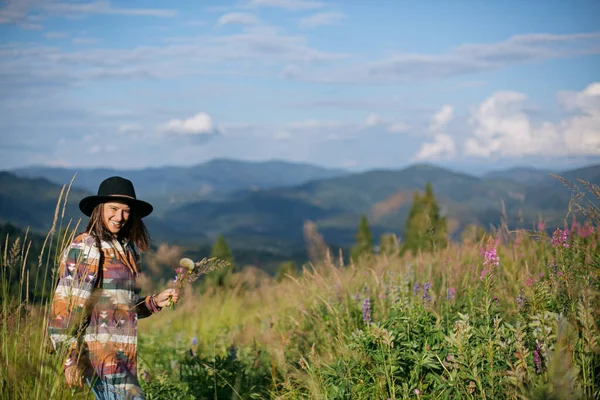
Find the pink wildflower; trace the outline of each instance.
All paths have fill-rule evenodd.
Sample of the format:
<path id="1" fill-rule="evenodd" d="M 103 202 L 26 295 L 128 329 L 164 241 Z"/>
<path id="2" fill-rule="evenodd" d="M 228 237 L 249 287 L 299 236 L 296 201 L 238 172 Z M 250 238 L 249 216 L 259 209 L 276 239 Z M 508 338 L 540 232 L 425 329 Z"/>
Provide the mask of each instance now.
<path id="1" fill-rule="evenodd" d="M 488 270 L 486 269 L 484 269 L 481 271 L 480 280 L 484 280 L 488 273 Z"/>
<path id="2" fill-rule="evenodd" d="M 551 242 L 553 247 L 561 246 L 564 247 L 569 247 L 569 245 L 567 241 L 568 240 L 568 236 L 566 231 L 562 231 L 562 230 L 558 228 L 554 231 L 553 235 L 552 240 Z"/>
<path id="3" fill-rule="evenodd" d="M 540 219 L 538 222 L 537 227 L 538 231 L 544 231 L 546 226 L 545 222 L 544 221 Z"/>
<path id="4" fill-rule="evenodd" d="M 531 287 L 535 282 L 535 281 L 534 277 L 530 277 L 526 279 L 524 284 L 525 284 L 526 287 Z"/>
<path id="5" fill-rule="evenodd" d="M 499 258 L 497 254 L 497 249 L 495 245 L 490 238 L 490 242 L 489 240 L 487 246 L 484 256 L 484 266 L 487 266 L 491 268 L 499 266 Z"/>

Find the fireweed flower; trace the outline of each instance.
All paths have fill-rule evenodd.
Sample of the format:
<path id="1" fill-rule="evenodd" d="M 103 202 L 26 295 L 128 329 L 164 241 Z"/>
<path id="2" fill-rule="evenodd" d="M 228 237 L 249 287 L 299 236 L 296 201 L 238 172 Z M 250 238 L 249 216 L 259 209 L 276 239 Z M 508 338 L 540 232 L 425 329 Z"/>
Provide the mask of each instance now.
<path id="1" fill-rule="evenodd" d="M 371 311 L 370 300 L 367 296 L 363 302 L 362 309 L 363 323 L 368 324 L 372 322 L 371 317 Z"/>
<path id="2" fill-rule="evenodd" d="M 451 287 L 447 289 L 447 293 L 446 300 L 450 301 L 454 300 L 455 296 L 455 288 L 453 287 Z"/>
<path id="3" fill-rule="evenodd" d="M 484 280 L 488 274 L 489 271 L 487 269 L 483 269 L 481 272 L 480 276 L 480 280 Z"/>
<path id="4" fill-rule="evenodd" d="M 484 266 L 491 268 L 499 266 L 499 258 L 497 254 L 497 250 L 495 246 L 491 244 L 491 241 L 489 245 L 488 243 L 488 248 L 485 253 L 484 256 Z"/>
<path id="5" fill-rule="evenodd" d="M 551 243 L 552 243 L 553 248 L 560 246 L 567 248 L 569 247 L 568 241 L 568 237 L 567 232 L 557 228 L 554 232 L 553 235 Z"/>
<path id="6" fill-rule="evenodd" d="M 494 242 L 491 237 L 488 241 L 484 255 L 484 260 L 483 264 L 484 268 L 481 272 L 480 277 L 482 281 L 488 277 L 491 277 L 494 268 L 499 266 L 499 258 L 497 254 L 497 250 Z"/>
<path id="7" fill-rule="evenodd" d="M 527 278 L 524 283 L 526 287 L 530 287 L 535 283 L 535 279 L 532 275 L 531 277 Z"/>

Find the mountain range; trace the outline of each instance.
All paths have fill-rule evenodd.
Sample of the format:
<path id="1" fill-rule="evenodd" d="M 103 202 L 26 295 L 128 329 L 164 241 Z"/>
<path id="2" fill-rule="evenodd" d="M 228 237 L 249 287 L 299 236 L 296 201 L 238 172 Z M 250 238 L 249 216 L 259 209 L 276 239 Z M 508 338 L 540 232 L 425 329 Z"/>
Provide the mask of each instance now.
<path id="1" fill-rule="evenodd" d="M 531 228 L 541 216 L 549 227 L 563 225 L 570 197 L 570 191 L 546 171 L 523 168 L 493 172 L 479 177 L 429 165 L 415 165 L 399 170 L 374 170 L 356 173 L 304 164 L 276 161 L 257 163 L 221 159 L 190 167 L 162 167 L 137 170 L 93 169 L 71 169 L 48 167 L 32 167 L 0 172 L 0 221 L 42 232 L 50 228 L 60 188 L 76 175 L 68 198 L 65 217 L 76 219 L 82 217 L 76 205 L 83 196 L 96 192 L 99 182 L 113 174 L 130 178 L 135 184 L 138 197 L 147 199 L 155 205 L 156 212 L 146 220 L 155 241 L 181 244 L 189 248 L 207 247 L 220 233 L 224 235 L 234 249 L 269 252 L 283 256 L 300 251 L 304 248 L 303 225 L 306 220 L 314 221 L 326 241 L 332 245 L 346 248 L 351 245 L 361 215 L 367 215 L 375 240 L 383 233 L 392 232 L 401 237 L 414 192 L 423 189 L 427 182 L 431 183 L 443 213 L 447 216 L 451 232 L 456 238 L 468 224 L 476 224 L 487 227 L 500 225 L 504 215 L 510 228 Z M 600 185 L 600 164 L 571 171 L 553 171 L 558 175 L 576 183 L 576 177 Z"/>

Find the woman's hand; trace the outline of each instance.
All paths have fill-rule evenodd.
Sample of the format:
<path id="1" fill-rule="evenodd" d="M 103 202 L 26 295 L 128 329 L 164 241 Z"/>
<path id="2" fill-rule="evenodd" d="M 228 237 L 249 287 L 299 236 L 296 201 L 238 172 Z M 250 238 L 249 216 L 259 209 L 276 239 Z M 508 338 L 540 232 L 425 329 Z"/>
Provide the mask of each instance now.
<path id="1" fill-rule="evenodd" d="M 67 385 L 70 387 L 78 386 L 79 387 L 83 387 L 82 372 L 79 367 L 75 365 L 70 365 L 72 366 L 67 367 L 64 372 Z"/>
<path id="2" fill-rule="evenodd" d="M 155 301 L 157 306 L 162 308 L 167 306 L 171 304 L 170 303 L 169 299 L 171 298 L 174 303 L 177 303 L 179 299 L 179 291 L 175 289 L 167 289 L 162 292 L 156 295 L 155 297 Z"/>

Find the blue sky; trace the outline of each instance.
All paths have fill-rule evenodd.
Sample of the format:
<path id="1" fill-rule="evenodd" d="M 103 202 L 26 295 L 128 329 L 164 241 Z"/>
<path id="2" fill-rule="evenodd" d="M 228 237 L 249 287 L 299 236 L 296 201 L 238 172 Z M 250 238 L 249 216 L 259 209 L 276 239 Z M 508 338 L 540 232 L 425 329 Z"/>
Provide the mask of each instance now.
<path id="1" fill-rule="evenodd" d="M 600 1 L 375 1 L 263 0 L 163 2 L 137 1 L 9 0 L 0 4 L 0 170 L 35 164 L 129 168 L 195 164 L 222 157 L 256 161 L 278 159 L 352 169 L 399 168 L 418 162 L 428 162 L 473 171 L 519 165 L 566 168 L 600 161 Z"/>

